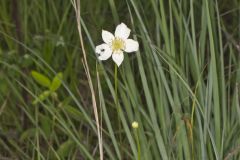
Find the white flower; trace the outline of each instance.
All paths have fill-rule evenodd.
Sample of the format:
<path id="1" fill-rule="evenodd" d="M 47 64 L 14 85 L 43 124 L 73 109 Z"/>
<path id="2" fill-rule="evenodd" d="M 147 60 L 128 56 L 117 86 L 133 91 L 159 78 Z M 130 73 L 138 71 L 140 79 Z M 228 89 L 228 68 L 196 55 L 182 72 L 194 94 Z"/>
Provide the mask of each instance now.
<path id="1" fill-rule="evenodd" d="M 100 45 L 96 46 L 96 50 L 95 50 L 98 55 L 98 59 L 101 60 L 106 60 L 112 56 L 113 61 L 119 66 L 123 61 L 124 58 L 123 51 L 128 52 L 128 53 L 137 51 L 139 49 L 139 45 L 138 42 L 132 39 L 128 39 L 131 30 L 123 23 L 120 23 L 116 28 L 114 36 L 112 33 L 111 33 L 105 30 L 102 30 L 102 38 L 105 43 L 104 43 Z"/>

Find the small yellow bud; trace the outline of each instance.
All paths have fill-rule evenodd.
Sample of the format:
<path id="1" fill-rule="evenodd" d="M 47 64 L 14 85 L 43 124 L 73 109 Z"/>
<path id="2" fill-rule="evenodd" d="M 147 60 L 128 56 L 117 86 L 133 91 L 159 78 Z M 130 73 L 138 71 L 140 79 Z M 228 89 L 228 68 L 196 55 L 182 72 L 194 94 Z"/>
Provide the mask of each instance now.
<path id="1" fill-rule="evenodd" d="M 138 122 L 134 121 L 132 124 L 132 128 L 137 129 L 139 125 L 138 126 Z"/>

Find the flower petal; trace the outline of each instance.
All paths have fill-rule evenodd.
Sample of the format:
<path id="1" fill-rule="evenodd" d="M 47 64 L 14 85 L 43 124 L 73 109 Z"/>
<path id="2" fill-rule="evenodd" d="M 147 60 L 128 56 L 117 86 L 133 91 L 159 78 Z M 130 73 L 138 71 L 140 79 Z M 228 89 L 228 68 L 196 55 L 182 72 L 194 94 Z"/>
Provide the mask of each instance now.
<path id="1" fill-rule="evenodd" d="M 109 43 L 114 39 L 114 35 L 111 33 L 105 30 L 102 30 L 102 38 L 104 42 L 108 44 Z"/>
<path id="2" fill-rule="evenodd" d="M 119 67 L 123 61 L 124 60 L 124 56 L 122 51 L 117 51 L 119 52 L 114 52 L 112 55 L 113 60 L 118 66 Z"/>
<path id="3" fill-rule="evenodd" d="M 124 51 L 127 52 L 134 52 L 138 50 L 139 48 L 139 43 L 136 41 L 132 39 L 128 39 L 126 40 L 125 41 L 125 47 Z"/>
<path id="4" fill-rule="evenodd" d="M 123 39 L 127 39 L 129 37 L 131 30 L 123 23 L 119 24 L 116 28 L 115 33 L 115 37 L 122 38 Z"/>
<path id="5" fill-rule="evenodd" d="M 105 44 L 103 44 L 96 46 L 95 52 L 98 54 L 98 59 L 101 60 L 107 60 L 110 56 L 111 58 L 112 52 L 112 51 L 110 47 L 108 46 L 110 45 L 108 45 L 104 43 Z"/>

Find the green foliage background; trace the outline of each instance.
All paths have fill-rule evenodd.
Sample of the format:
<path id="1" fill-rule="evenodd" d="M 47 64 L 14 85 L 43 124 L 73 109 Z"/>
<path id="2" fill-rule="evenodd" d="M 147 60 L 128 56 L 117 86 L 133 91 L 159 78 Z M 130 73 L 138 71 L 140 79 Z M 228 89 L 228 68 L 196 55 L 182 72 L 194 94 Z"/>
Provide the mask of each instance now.
<path id="1" fill-rule="evenodd" d="M 102 126 L 104 159 L 140 159 L 146 160 L 171 159 L 181 159 L 185 160 L 196 159 L 240 159 L 240 100 L 239 96 L 240 68 L 240 0 L 81 0 L 81 20 L 84 42 L 97 100 L 97 104 Z M 13 159 L 99 159 L 97 132 L 93 111 L 90 90 L 82 62 L 83 57 L 78 34 L 75 13 L 70 0 L 0 0 L 0 159 L 8 158 Z M 132 36 L 141 43 L 139 52 L 125 55 L 124 62 L 118 70 L 118 109 L 115 104 L 114 77 L 114 63 L 110 60 L 99 63 L 94 52 L 95 46 L 102 43 L 101 34 L 102 29 L 112 32 L 121 21 L 127 24 L 132 30 Z M 131 124 L 135 119 L 139 123 L 139 127 L 136 131 L 131 128 Z M 136 141 L 137 134 L 140 141 L 140 151 Z"/>

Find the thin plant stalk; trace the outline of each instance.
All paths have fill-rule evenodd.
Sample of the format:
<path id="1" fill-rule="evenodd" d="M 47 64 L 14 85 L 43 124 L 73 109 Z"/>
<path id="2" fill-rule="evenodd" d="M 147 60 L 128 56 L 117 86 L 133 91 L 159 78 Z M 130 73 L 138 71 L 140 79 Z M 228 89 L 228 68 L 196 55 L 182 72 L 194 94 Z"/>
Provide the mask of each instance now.
<path id="1" fill-rule="evenodd" d="M 139 129 L 135 130 L 135 136 L 137 144 L 138 154 L 138 160 L 141 160 L 141 149 L 139 137 L 139 130 L 137 130 Z"/>
<path id="2" fill-rule="evenodd" d="M 80 0 L 73 0 L 71 1 L 76 13 L 76 17 L 78 30 L 80 39 L 81 46 L 83 54 L 83 63 L 84 67 L 87 77 L 91 93 L 93 107 L 94 113 L 95 118 L 97 127 L 97 133 L 99 146 L 100 160 L 103 160 L 103 150 L 102 139 L 99 120 L 98 116 L 98 112 L 97 107 L 95 93 L 93 86 L 93 85 L 90 73 L 87 60 L 85 48 L 84 46 L 82 34 L 81 27 L 80 5 Z"/>
<path id="3" fill-rule="evenodd" d="M 120 116 L 120 112 L 118 102 L 119 104 L 118 95 L 118 67 L 115 63 L 115 71 L 114 75 L 115 87 L 115 104 L 118 116 L 118 127 L 120 133 L 121 127 Z M 119 137 L 120 137 L 120 143 L 121 141 L 121 133 Z"/>

